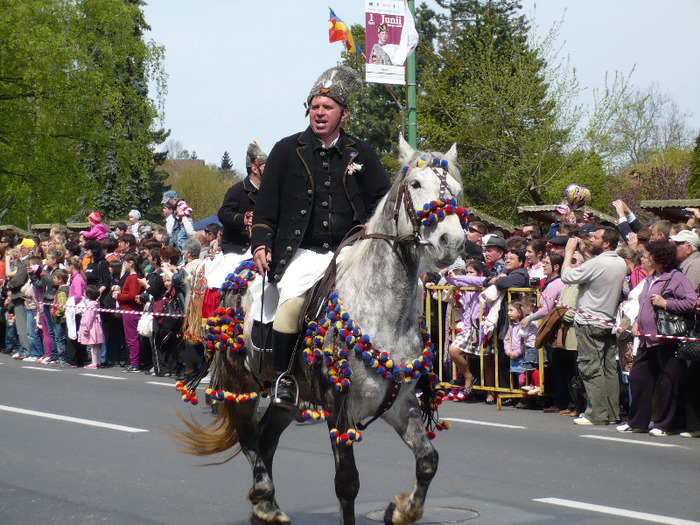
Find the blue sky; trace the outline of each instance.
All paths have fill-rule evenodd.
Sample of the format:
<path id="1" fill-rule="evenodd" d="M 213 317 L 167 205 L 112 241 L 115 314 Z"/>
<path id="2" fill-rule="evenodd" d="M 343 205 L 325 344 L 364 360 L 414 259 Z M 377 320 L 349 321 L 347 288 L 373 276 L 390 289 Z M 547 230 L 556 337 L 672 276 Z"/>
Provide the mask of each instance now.
<path id="1" fill-rule="evenodd" d="M 364 23 L 364 1 L 291 0 L 203 0 L 199 2 L 180 0 L 148 0 L 144 8 L 146 20 L 153 30 L 145 36 L 166 47 L 165 67 L 169 76 L 164 126 L 172 130 L 171 137 L 209 163 L 219 164 L 224 151 L 228 151 L 235 168 L 243 171 L 247 144 L 255 139 L 267 153 L 277 140 L 306 127 L 303 104 L 312 84 L 322 71 L 336 64 L 340 57 L 343 43 L 328 44 L 328 5 L 347 25 Z M 688 124 L 697 132 L 700 128 L 700 34 L 696 27 L 700 18 L 700 0 L 539 0 L 522 0 L 523 11 L 531 20 L 538 34 L 545 34 L 553 24 L 563 19 L 559 40 L 561 57 L 569 56 L 581 85 L 587 88 L 580 102 L 589 103 L 593 89 L 603 89 L 606 73 L 634 71 L 631 80 L 635 87 L 643 89 L 654 83 L 673 98 L 682 110 L 693 114 Z M 427 4 L 436 9 L 434 1 L 428 0 Z"/>

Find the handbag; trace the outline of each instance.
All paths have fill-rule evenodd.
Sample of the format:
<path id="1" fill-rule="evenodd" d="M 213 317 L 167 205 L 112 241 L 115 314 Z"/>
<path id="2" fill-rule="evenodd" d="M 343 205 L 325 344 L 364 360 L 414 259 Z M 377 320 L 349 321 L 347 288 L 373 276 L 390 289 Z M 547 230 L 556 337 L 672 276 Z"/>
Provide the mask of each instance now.
<path id="1" fill-rule="evenodd" d="M 562 319 L 569 309 L 565 306 L 558 305 L 551 309 L 542 319 L 538 327 L 538 331 L 536 336 L 535 347 L 540 348 L 546 344 L 561 348 L 564 346 L 556 346 L 564 343 L 568 326 Z"/>
<path id="2" fill-rule="evenodd" d="M 148 302 L 145 306 L 137 325 L 137 331 L 140 335 L 144 337 L 149 338 L 153 335 L 153 324 L 154 317 L 151 312 L 152 308 L 151 302 Z"/>
<path id="3" fill-rule="evenodd" d="M 694 329 L 687 335 L 695 340 L 683 340 L 679 342 L 676 352 L 676 357 L 683 360 L 692 361 L 700 361 L 700 334 Z"/>
<path id="4" fill-rule="evenodd" d="M 687 336 L 695 326 L 695 318 L 693 312 L 681 313 L 677 313 L 671 312 L 664 308 L 659 307 L 655 307 L 655 313 L 657 329 L 657 334 L 668 336 Z M 669 277 L 659 294 L 661 297 L 671 280 Z"/>
<path id="5" fill-rule="evenodd" d="M 660 307 L 655 307 L 657 331 L 658 335 L 671 336 L 688 336 L 694 325 L 694 314 L 690 313 L 674 313 Z"/>

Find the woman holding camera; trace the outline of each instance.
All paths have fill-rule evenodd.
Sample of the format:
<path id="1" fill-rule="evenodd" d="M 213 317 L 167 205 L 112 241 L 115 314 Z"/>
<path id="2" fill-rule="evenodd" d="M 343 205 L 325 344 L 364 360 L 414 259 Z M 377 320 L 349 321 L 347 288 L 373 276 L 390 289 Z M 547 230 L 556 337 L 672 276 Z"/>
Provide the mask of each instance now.
<path id="1" fill-rule="evenodd" d="M 677 340 L 657 337 L 657 310 L 664 309 L 676 314 L 688 313 L 692 311 L 697 295 L 687 277 L 677 269 L 676 246 L 664 239 L 650 242 L 642 256 L 647 259 L 652 272 L 644 282 L 642 291 L 639 297 L 640 309 L 632 328 L 632 336 L 640 338 L 640 344 L 630 372 L 630 384 L 632 400 L 628 422 L 616 428 L 621 432 L 647 432 L 652 412 L 652 399 L 657 382 L 660 387 L 660 412 L 649 434 L 653 436 L 665 436 L 673 427 L 679 397 L 682 373 L 682 364 L 675 356 Z"/>

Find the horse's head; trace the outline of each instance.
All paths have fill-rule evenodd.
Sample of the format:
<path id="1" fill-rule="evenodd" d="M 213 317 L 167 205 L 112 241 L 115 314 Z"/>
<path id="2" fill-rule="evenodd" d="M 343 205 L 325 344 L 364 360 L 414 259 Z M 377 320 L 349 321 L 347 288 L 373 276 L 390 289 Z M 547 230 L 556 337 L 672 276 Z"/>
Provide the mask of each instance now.
<path id="1" fill-rule="evenodd" d="M 463 214 L 467 212 L 461 208 L 463 192 L 460 176 L 456 166 L 456 144 L 446 153 L 415 151 L 401 136 L 399 160 L 403 167 L 397 176 L 393 186 L 385 201 L 382 215 L 384 219 L 391 218 L 396 225 L 395 232 L 400 236 L 415 235 L 419 253 L 430 266 L 445 267 L 452 263 L 460 254 L 464 246 L 465 238 L 463 227 L 466 223 Z"/>

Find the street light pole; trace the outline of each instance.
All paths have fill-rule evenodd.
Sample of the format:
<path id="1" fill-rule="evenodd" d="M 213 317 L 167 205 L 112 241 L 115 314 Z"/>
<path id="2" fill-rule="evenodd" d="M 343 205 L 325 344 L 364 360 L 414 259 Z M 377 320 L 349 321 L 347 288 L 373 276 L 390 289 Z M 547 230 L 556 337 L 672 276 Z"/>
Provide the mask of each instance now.
<path id="1" fill-rule="evenodd" d="M 407 99 L 407 141 L 415 150 L 417 147 L 417 127 L 416 90 L 416 63 L 415 52 L 408 57 L 406 64 L 406 77 Z M 415 0 L 408 0 L 407 3 L 412 16 L 415 21 Z"/>

